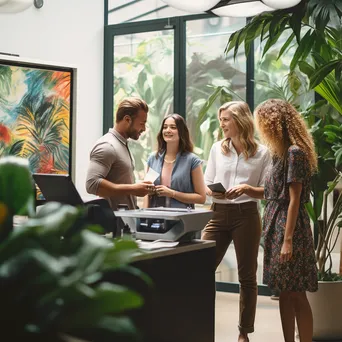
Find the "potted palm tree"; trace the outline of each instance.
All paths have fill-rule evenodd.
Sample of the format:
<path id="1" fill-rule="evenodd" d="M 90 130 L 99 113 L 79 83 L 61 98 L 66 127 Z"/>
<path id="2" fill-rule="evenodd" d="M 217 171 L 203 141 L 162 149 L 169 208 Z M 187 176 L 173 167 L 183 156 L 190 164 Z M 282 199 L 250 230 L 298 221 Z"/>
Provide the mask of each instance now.
<path id="1" fill-rule="evenodd" d="M 342 303 L 342 275 L 333 271 L 333 262 L 332 253 L 338 240 L 340 229 L 342 226 L 342 191 L 336 191 L 336 187 L 341 183 L 342 179 L 341 164 L 338 159 L 335 159 L 336 171 L 336 175 L 334 179 L 328 183 L 328 187 L 323 192 L 321 216 L 316 216 L 313 206 L 309 203 L 307 207 L 310 216 L 312 220 L 316 224 L 318 236 L 316 250 L 316 258 L 319 275 L 319 291 L 315 293 L 308 293 L 308 298 L 313 312 L 314 322 L 314 339 L 334 340 L 342 338 L 342 330 L 340 322 Z M 332 146 L 337 151 L 342 140 L 342 126 L 328 125 L 324 127 L 326 139 L 329 141 L 336 140 Z M 326 178 L 326 175 L 317 175 L 316 178 Z M 332 196 L 335 190 L 337 196 Z M 331 204 L 329 209 L 329 198 Z"/>
<path id="2" fill-rule="evenodd" d="M 138 331 L 128 315 L 128 310 L 140 307 L 143 303 L 143 299 L 139 294 L 124 286 L 109 281 L 103 276 L 107 272 L 126 271 L 145 281 L 144 275 L 138 270 L 127 265 L 136 249 L 136 244 L 130 240 L 117 240 L 112 243 L 97 233 L 99 227 L 89 226 L 81 209 L 52 202 L 43 206 L 37 215 L 34 211 L 33 184 L 27 160 L 16 157 L 5 157 L 0 160 L 0 310 L 2 334 L 10 341 L 70 341 L 75 338 L 90 341 L 136 341 L 140 340 Z M 28 215 L 29 219 L 18 225 L 13 225 L 14 215 Z"/>

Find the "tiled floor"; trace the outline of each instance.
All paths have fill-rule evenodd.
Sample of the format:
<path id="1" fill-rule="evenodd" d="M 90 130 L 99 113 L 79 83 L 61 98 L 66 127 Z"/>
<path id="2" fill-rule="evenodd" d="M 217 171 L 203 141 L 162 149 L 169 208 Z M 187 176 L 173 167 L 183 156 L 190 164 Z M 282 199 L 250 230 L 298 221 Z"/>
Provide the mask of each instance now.
<path id="1" fill-rule="evenodd" d="M 216 295 L 215 342 L 237 342 L 238 332 L 237 326 L 238 322 L 239 299 L 239 295 L 231 293 L 217 292 Z M 255 327 L 255 332 L 249 335 L 250 337 L 250 342 L 266 342 L 270 341 L 275 342 L 279 342 L 283 341 L 278 305 L 278 301 L 271 300 L 270 297 L 260 296 L 258 298 Z"/>
<path id="2" fill-rule="evenodd" d="M 258 296 L 255 326 L 255 332 L 249 335 L 250 342 L 284 342 L 283 338 L 278 306 L 279 302 L 270 299 L 270 297 L 264 296 Z M 238 335 L 237 323 L 238 319 L 239 301 L 239 294 L 218 292 L 216 293 L 215 342 L 236 342 Z"/>

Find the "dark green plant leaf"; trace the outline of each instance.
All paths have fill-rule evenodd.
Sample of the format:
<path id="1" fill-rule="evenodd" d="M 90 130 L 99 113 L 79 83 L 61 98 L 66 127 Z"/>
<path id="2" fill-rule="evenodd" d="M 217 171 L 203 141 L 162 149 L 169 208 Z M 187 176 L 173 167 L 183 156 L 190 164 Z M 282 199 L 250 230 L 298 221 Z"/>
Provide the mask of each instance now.
<path id="1" fill-rule="evenodd" d="M 307 202 L 306 204 L 305 202 L 305 207 L 309 215 L 310 219 L 314 222 L 318 221 L 316 216 L 315 211 L 311 202 Z"/>
<path id="2" fill-rule="evenodd" d="M 124 342 L 134 342 L 141 341 L 141 336 L 140 336 L 131 319 L 125 316 L 113 317 L 109 316 L 105 316 L 99 321 L 91 327 L 83 327 L 77 330 L 73 329 L 69 335 L 89 341 L 98 342 L 111 342 L 115 341 Z M 117 338 L 113 338 L 114 335 Z"/>
<path id="3" fill-rule="evenodd" d="M 293 40 L 295 36 L 295 35 L 293 32 L 288 38 L 285 43 L 281 48 L 277 57 L 277 60 L 286 52 Z"/>
<path id="4" fill-rule="evenodd" d="M 315 33 L 310 31 L 309 29 L 301 40 L 297 49 L 292 59 L 290 66 L 290 70 L 294 70 L 297 65 L 298 65 L 299 60 L 305 60 L 309 53 L 311 49 L 314 42 L 315 37 Z"/>
<path id="5" fill-rule="evenodd" d="M 29 208 L 28 205 L 33 203 L 31 202 L 34 194 L 32 177 L 29 168 L 28 161 L 18 157 L 8 156 L 10 157 L 4 157 L 0 159 L 0 201 L 6 205 L 11 215 L 23 215 L 32 214 L 33 208 Z"/>
<path id="6" fill-rule="evenodd" d="M 222 86 L 220 86 L 215 89 L 215 90 L 210 96 L 209 98 L 199 112 L 197 122 L 197 131 L 199 131 L 199 128 L 202 123 L 204 120 L 210 107 L 211 107 L 221 92 Z"/>
<path id="7" fill-rule="evenodd" d="M 335 166 L 337 168 L 339 168 L 342 164 L 342 147 L 336 151 L 335 154 L 336 159 Z"/>
<path id="8" fill-rule="evenodd" d="M 68 308 L 66 316 L 62 318 L 61 326 L 63 331 L 67 331 L 72 327 L 83 327 L 97 322 L 105 315 L 115 315 L 130 309 L 138 308 L 142 305 L 143 301 L 142 297 L 134 292 L 122 286 L 106 283 L 104 283 L 95 290 L 93 295 L 83 299 L 83 301 L 74 302 L 71 307 Z M 83 310 L 86 306 L 87 310 Z"/>
<path id="9" fill-rule="evenodd" d="M 341 63 L 341 60 L 334 60 L 321 67 L 317 70 L 315 72 L 310 78 L 310 86 L 311 88 L 315 88 L 318 85 Z"/>
<path id="10" fill-rule="evenodd" d="M 289 22 L 289 26 L 291 27 L 296 38 L 298 46 L 300 44 L 301 36 L 302 18 L 303 20 L 304 13 L 299 11 L 295 11 L 290 18 Z"/>

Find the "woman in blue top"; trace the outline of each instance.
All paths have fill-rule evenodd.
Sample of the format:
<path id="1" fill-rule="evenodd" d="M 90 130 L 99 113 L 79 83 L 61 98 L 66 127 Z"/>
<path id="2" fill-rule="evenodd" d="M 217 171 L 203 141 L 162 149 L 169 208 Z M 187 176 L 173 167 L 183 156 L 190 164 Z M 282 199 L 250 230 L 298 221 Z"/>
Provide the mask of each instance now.
<path id="1" fill-rule="evenodd" d="M 179 114 L 172 114 L 165 117 L 163 121 L 159 132 L 157 136 L 158 146 L 158 152 L 151 154 L 147 162 L 149 170 L 150 167 L 160 175 L 155 182 L 155 195 L 145 197 L 144 207 L 159 207 L 157 206 L 184 208 L 192 206 L 197 203 L 202 204 L 205 202 L 206 196 L 203 173 L 201 165 L 202 161 L 193 153 L 193 145 L 185 120 Z"/>

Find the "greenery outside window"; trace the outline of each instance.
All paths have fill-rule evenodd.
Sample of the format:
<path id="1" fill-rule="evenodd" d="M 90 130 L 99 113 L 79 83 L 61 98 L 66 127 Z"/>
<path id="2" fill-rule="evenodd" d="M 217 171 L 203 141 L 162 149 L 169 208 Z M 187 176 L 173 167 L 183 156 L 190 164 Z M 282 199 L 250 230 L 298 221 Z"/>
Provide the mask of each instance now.
<path id="1" fill-rule="evenodd" d="M 143 179 L 146 168 L 146 161 L 149 154 L 157 148 L 157 141 L 156 136 L 159 130 L 163 117 L 168 114 L 173 112 L 174 64 L 174 34 L 173 30 L 164 30 L 162 31 L 146 32 L 123 35 L 118 35 L 114 37 L 114 96 L 113 100 L 115 113 L 118 105 L 123 99 L 129 96 L 137 96 L 145 100 L 149 106 L 149 111 L 147 129 L 138 142 L 132 141 L 129 142 L 133 157 L 135 161 L 135 171 L 137 179 Z"/>
<path id="2" fill-rule="evenodd" d="M 211 146 L 214 142 L 218 140 L 219 130 L 219 123 L 217 117 L 218 109 L 223 102 L 234 100 L 238 98 L 246 100 L 246 58 L 243 52 L 234 60 L 232 53 L 225 57 L 224 51 L 226 44 L 229 38 L 230 34 L 244 26 L 247 21 L 243 18 L 227 18 L 216 17 L 186 21 L 186 118 L 190 133 L 196 147 L 195 151 L 204 161 L 205 166 L 208 159 Z M 203 105 L 215 90 L 219 86 L 225 86 L 237 95 L 234 99 L 231 93 L 224 96 L 218 97 L 206 113 L 206 117 L 201 117 L 199 113 Z"/>

